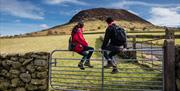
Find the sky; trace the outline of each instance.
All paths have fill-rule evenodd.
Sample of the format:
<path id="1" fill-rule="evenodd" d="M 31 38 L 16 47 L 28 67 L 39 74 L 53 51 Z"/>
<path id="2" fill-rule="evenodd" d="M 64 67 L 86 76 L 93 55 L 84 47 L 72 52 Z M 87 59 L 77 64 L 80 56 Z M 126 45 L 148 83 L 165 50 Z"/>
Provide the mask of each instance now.
<path id="1" fill-rule="evenodd" d="M 0 0 L 0 35 L 9 35 L 22 34 L 30 32 L 39 31 L 45 29 L 50 28 L 54 26 L 66 23 L 77 13 L 82 10 L 94 8 L 107 8 L 124 9 L 128 10 L 128 11 L 137 15 L 147 20 L 156 25 L 174 27 L 180 27 L 180 0 Z"/>

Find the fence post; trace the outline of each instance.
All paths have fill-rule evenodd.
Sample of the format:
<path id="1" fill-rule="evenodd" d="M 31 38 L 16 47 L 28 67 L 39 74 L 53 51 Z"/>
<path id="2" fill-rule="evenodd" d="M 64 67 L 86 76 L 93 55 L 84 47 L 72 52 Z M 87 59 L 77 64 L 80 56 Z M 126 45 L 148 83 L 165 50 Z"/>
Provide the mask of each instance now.
<path id="1" fill-rule="evenodd" d="M 165 33 L 165 39 L 175 39 L 174 34 L 174 30 L 169 28 L 166 28 Z"/>
<path id="2" fill-rule="evenodd" d="M 133 49 L 136 49 L 136 36 L 133 36 Z M 133 58 L 136 59 L 137 59 L 137 56 L 136 51 L 133 51 Z"/>
<path id="3" fill-rule="evenodd" d="M 175 76 L 175 46 L 174 35 L 174 31 L 172 31 L 167 28 L 166 28 L 164 44 L 164 91 L 176 91 Z"/>

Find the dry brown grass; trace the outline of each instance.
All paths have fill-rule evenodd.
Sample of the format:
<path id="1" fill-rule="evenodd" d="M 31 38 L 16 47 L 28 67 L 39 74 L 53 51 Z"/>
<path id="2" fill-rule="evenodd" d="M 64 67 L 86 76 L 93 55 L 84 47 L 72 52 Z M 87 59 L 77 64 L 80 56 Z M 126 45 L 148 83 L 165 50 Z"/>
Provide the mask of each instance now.
<path id="1" fill-rule="evenodd" d="M 135 31 L 142 31 L 142 30 L 144 27 L 149 28 L 148 31 L 164 31 L 161 29 L 154 28 L 150 25 L 144 24 L 139 22 L 135 22 L 121 21 L 116 21 L 117 25 L 121 26 L 127 30 L 127 31 L 131 30 L 129 29 L 133 27 L 135 28 Z M 51 31 L 52 34 L 70 34 L 71 31 L 73 27 L 76 23 L 73 23 L 69 24 L 58 27 L 50 29 L 49 28 L 48 31 L 39 31 L 41 32 L 32 33 L 33 36 L 46 35 L 48 35 L 48 32 L 49 31 Z M 85 32 L 101 32 L 105 31 L 105 29 L 107 26 L 106 22 L 98 20 L 94 21 L 85 21 Z"/>
<path id="2" fill-rule="evenodd" d="M 67 49 L 68 43 L 69 35 L 64 35 L 60 36 L 49 36 L 33 37 L 22 38 L 6 39 L 0 39 L 0 52 L 3 53 L 18 53 L 35 52 L 44 51 L 49 52 L 55 49 Z M 96 47 L 95 46 L 95 42 L 97 37 L 98 39 L 99 35 L 85 35 L 85 37 L 90 46 Z"/>

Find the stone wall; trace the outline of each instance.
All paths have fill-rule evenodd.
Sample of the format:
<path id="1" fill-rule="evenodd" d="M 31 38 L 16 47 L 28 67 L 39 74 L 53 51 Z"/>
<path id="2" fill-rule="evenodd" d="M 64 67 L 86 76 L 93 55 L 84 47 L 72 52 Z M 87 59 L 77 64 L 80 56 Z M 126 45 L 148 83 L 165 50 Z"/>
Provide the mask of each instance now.
<path id="1" fill-rule="evenodd" d="M 48 91 L 48 63 L 49 53 L 42 52 L 34 53 L 30 52 L 32 53 L 20 54 L 14 54 L 4 55 L 0 55 L 0 91 Z"/>
<path id="2" fill-rule="evenodd" d="M 175 62 L 176 68 L 176 81 L 177 91 L 180 91 L 180 46 L 176 46 L 176 59 L 175 60 L 176 64 Z"/>

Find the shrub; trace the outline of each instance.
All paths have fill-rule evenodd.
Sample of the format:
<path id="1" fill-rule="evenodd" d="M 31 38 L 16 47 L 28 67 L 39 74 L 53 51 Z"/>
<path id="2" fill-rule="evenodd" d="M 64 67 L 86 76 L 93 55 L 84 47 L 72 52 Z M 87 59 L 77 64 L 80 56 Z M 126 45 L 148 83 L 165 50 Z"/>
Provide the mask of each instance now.
<path id="1" fill-rule="evenodd" d="M 131 31 L 135 31 L 135 27 L 131 27 L 130 30 Z"/>
<path id="2" fill-rule="evenodd" d="M 56 32 L 55 30 L 54 34 L 58 34 L 57 30 Z"/>
<path id="3" fill-rule="evenodd" d="M 101 29 L 100 25 L 98 28 L 97 26 L 97 29 Z"/>
<path id="4" fill-rule="evenodd" d="M 47 34 L 48 35 L 52 35 L 53 34 L 52 31 L 48 31 Z"/>

